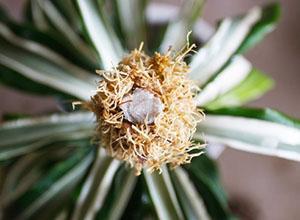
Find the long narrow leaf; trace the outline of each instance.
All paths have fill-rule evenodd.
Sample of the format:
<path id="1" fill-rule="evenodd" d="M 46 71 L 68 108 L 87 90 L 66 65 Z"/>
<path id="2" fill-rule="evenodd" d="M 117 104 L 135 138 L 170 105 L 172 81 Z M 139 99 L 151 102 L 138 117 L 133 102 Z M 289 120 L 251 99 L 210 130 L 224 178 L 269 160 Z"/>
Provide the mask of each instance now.
<path id="1" fill-rule="evenodd" d="M 108 31 L 105 26 L 105 24 L 102 19 L 96 3 L 94 0 L 77 0 L 78 5 L 85 27 L 86 28 L 90 38 L 94 45 L 102 62 L 104 69 L 110 69 L 112 66 L 117 64 L 120 60 L 121 54 L 118 54 L 118 48 L 121 48 L 120 44 L 115 37 L 110 36 Z"/>
<path id="2" fill-rule="evenodd" d="M 15 162 L 9 169 L 9 171 L 5 177 L 4 180 L 3 190 L 0 199 L 2 207 L 7 207 L 15 201 L 33 186 L 44 175 L 45 167 L 52 161 L 58 161 L 63 160 L 73 153 L 75 148 L 71 148 L 66 145 L 63 145 L 58 148 L 54 148 L 58 145 L 56 145 L 51 148 L 42 150 L 35 153 L 30 153 L 24 156 Z M 91 146 L 89 142 L 81 143 L 80 144 L 81 147 L 87 147 Z M 73 144 L 72 147 L 76 147 Z"/>
<path id="3" fill-rule="evenodd" d="M 34 24 L 35 24 L 36 27 L 41 30 L 47 30 L 48 28 L 48 23 L 43 13 L 36 0 L 29 0 L 26 2 L 25 11 L 25 17 L 27 20 L 28 21 Z"/>
<path id="4" fill-rule="evenodd" d="M 89 113 L 75 113 L 68 115 L 54 115 L 47 117 L 32 119 L 23 119 L 3 124 L 0 128 L 0 137 L 1 141 L 0 146 L 0 159 L 5 160 L 37 149 L 43 146 L 55 143 L 61 143 L 79 140 L 92 136 L 93 127 L 92 118 Z"/>
<path id="5" fill-rule="evenodd" d="M 155 210 L 154 205 L 151 199 L 151 197 L 147 189 L 148 188 L 144 177 L 140 175 L 137 179 L 137 182 L 134 189 L 126 208 L 123 214 L 121 219 L 130 219 L 134 220 L 147 219 L 159 219 L 159 218 Z M 99 218 L 96 220 L 100 220 L 104 218 Z"/>
<path id="6" fill-rule="evenodd" d="M 178 202 L 176 196 L 170 177 L 168 171 L 166 167 L 164 167 L 162 173 L 162 174 L 155 173 L 149 174 L 146 170 L 143 174 L 145 178 L 149 192 L 155 207 L 157 213 L 160 219 L 171 219 L 169 220 L 183 219 L 183 214 L 181 210 Z"/>
<path id="7" fill-rule="evenodd" d="M 80 80 L 79 76 L 74 74 L 74 76 L 69 70 L 62 67 L 37 54 L 12 44 L 5 39 L 0 38 L 0 64 L 19 73 L 21 75 L 31 80 L 47 86 L 51 87 L 55 89 L 74 96 L 80 99 L 86 100 L 89 99 L 92 92 L 95 88 L 89 80 L 87 75 L 87 82 Z"/>
<path id="8" fill-rule="evenodd" d="M 128 47 L 131 50 L 138 47 L 141 42 L 145 42 L 146 40 L 146 32 L 145 15 L 144 17 L 146 4 L 147 1 L 143 0 L 115 0 L 116 2 L 118 12 L 120 20 L 120 25 L 125 36 Z"/>
<path id="9" fill-rule="evenodd" d="M 205 204 L 206 209 L 211 219 L 232 219 L 232 214 L 231 214 L 228 206 L 227 199 L 226 195 L 221 185 L 216 163 L 204 154 L 193 159 L 192 163 L 185 166 L 185 168 L 187 171 L 190 179 L 193 183 L 193 185 L 197 191 L 201 196 Z"/>
<path id="10" fill-rule="evenodd" d="M 179 18 L 175 21 L 169 24 L 167 29 L 163 40 L 160 47 L 160 51 L 165 52 L 169 49 L 170 45 L 171 47 L 172 45 L 173 49 L 177 50 L 182 48 L 186 42 L 185 36 L 189 33 L 188 32 L 192 30 L 193 25 L 199 17 L 202 12 L 202 9 L 205 1 L 203 0 L 191 0 L 189 1 L 185 1 L 183 6 L 181 8 L 179 14 Z"/>
<path id="11" fill-rule="evenodd" d="M 28 22 L 21 24 L 15 22 L 7 16 L 2 16 L 2 20 L 6 25 L 10 27 L 13 32 L 17 35 L 28 40 L 31 40 L 44 45 L 49 48 L 61 54 L 66 58 L 70 60 L 77 65 L 81 66 L 89 70 L 93 71 L 97 68 L 99 68 L 96 58 L 96 54 L 91 57 L 93 53 L 89 53 L 89 56 L 85 56 L 79 49 L 76 45 L 72 44 L 67 38 L 62 38 L 62 34 L 47 28 L 40 28 L 32 19 L 33 15 L 33 9 L 29 7 L 33 4 L 37 4 L 36 0 L 28 1 L 26 12 L 30 18 L 27 18 Z M 71 0 L 67 0 L 65 1 L 57 1 L 58 5 L 63 4 L 66 8 L 71 6 L 67 6 Z M 80 20 L 79 14 L 77 15 L 69 15 L 72 16 L 76 16 L 77 20 Z M 68 12 L 72 11 L 73 5 L 68 11 Z M 41 9 L 39 7 L 40 13 L 43 13 Z M 32 23 L 35 24 L 33 27 Z"/>
<path id="12" fill-rule="evenodd" d="M 183 208 L 186 218 L 187 219 L 192 220 L 196 220 L 200 219 L 203 220 L 207 220 L 211 219 L 208 214 L 203 200 L 200 195 L 197 191 L 189 177 L 187 173 L 181 168 L 177 168 L 174 172 L 172 176 L 174 181 L 174 185 L 176 190 L 178 193 L 179 201 L 181 205 Z"/>
<path id="13" fill-rule="evenodd" d="M 238 53 L 243 53 L 252 47 L 260 41 L 269 33 L 274 30 L 275 27 L 279 19 L 281 11 L 279 2 L 275 2 L 265 7 L 262 13 L 261 19 L 257 24 L 253 26 L 248 36 L 241 45 L 239 49 L 238 48 Z"/>
<path id="14" fill-rule="evenodd" d="M 100 210 L 95 219 L 101 219 L 114 220 L 121 219 L 122 216 L 124 211 L 127 206 L 131 196 L 132 196 L 134 188 L 135 188 L 138 177 L 135 176 L 133 170 L 127 170 L 127 168 L 123 166 L 122 166 L 115 175 L 114 181 L 108 194 L 109 195 L 105 201 L 104 205 L 103 206 Z"/>
<path id="15" fill-rule="evenodd" d="M 261 120 L 253 118 L 246 118 L 239 116 L 229 116 L 227 115 L 223 116 L 209 115 L 203 123 L 198 128 L 195 138 L 199 138 L 202 133 L 206 140 L 211 143 L 218 143 L 241 150 L 268 155 L 275 156 L 298 161 L 300 160 L 300 130 L 294 127 L 290 127 L 283 124 L 279 124 L 274 122 Z"/>
<path id="16" fill-rule="evenodd" d="M 81 26 L 79 14 L 77 13 L 75 5 L 73 1 L 74 0 L 63 0 L 65 1 L 57 0 L 52 0 L 53 6 L 54 4 L 56 8 L 61 14 L 68 22 L 74 30 L 75 31 L 81 32 Z"/>
<path id="17" fill-rule="evenodd" d="M 35 53 L 49 60 L 58 65 L 63 67 L 69 71 L 70 75 L 75 75 L 75 76 L 84 80 L 91 83 L 96 80 L 96 78 L 92 76 L 89 72 L 87 72 L 83 69 L 82 69 L 77 66 L 70 63 L 63 57 L 56 53 L 50 49 L 39 44 L 35 42 L 21 38 L 14 34 L 4 23 L 0 22 L 0 35 L 12 44 L 29 51 L 33 53 Z"/>
<path id="18" fill-rule="evenodd" d="M 212 101 L 205 104 L 205 107 L 211 109 L 215 109 L 224 107 L 229 106 L 238 106 L 255 99 L 259 97 L 268 91 L 273 87 L 273 80 L 263 73 L 256 69 L 252 69 L 250 73 L 248 75 L 245 80 L 238 85 L 222 95 L 221 95 L 216 99 Z"/>
<path id="19" fill-rule="evenodd" d="M 101 207 L 102 207 L 107 194 L 113 180 L 114 175 L 116 172 L 120 164 L 119 161 L 115 160 L 112 158 L 107 156 L 103 148 L 98 150 L 97 157 L 94 163 L 90 173 L 85 182 L 83 186 L 75 208 L 75 210 L 72 216 L 72 220 L 83 219 L 90 220 L 94 218 Z"/>
<path id="20" fill-rule="evenodd" d="M 38 5 L 42 10 L 46 17 L 51 23 L 58 33 L 61 33 L 62 37 L 65 37 L 72 44 L 76 47 L 77 47 L 80 52 L 91 60 L 95 60 L 95 58 L 94 51 L 89 48 L 88 46 L 73 29 L 52 3 L 50 2 L 52 1 L 41 0 L 37 0 L 38 4 Z"/>
<path id="21" fill-rule="evenodd" d="M 300 120 L 292 118 L 282 113 L 272 109 L 267 108 L 265 109 L 250 108 L 240 107 L 231 107 L 229 108 L 224 108 L 213 110 L 207 110 L 208 114 L 213 115 L 219 115 L 230 116 L 243 117 L 253 119 L 257 119 L 276 123 L 300 129 Z"/>
<path id="22" fill-rule="evenodd" d="M 262 9 L 258 8 L 254 8 L 244 16 L 231 19 L 229 18 L 223 20 L 220 25 L 216 33 L 206 45 L 202 48 L 199 51 L 193 58 L 191 65 L 191 70 L 190 77 L 198 82 L 199 85 L 202 85 L 214 75 L 231 57 L 235 53 L 249 33 L 253 25 L 257 23 L 261 17 Z"/>
<path id="23" fill-rule="evenodd" d="M 40 180 L 28 191 L 17 200 L 15 204 L 8 209 L 8 215 L 15 215 L 15 219 L 31 219 L 34 215 L 37 219 L 41 219 L 49 218 L 57 212 L 55 211 L 63 207 L 58 204 L 56 198 L 62 202 L 69 196 L 69 194 L 79 182 L 81 180 L 92 161 L 92 152 L 86 153 L 88 149 L 82 149 L 68 159 L 57 164 Z M 14 210 L 19 209 L 19 212 L 9 212 L 10 208 Z"/>
<path id="24" fill-rule="evenodd" d="M 236 56 L 232 61 L 224 70 L 217 75 L 215 79 L 214 79 L 205 86 L 203 90 L 199 92 L 199 93 L 195 98 L 196 103 L 200 106 L 204 106 L 206 103 L 211 102 L 222 95 L 238 85 L 239 84 L 250 74 L 251 70 L 251 65 L 247 60 L 240 56 Z"/>

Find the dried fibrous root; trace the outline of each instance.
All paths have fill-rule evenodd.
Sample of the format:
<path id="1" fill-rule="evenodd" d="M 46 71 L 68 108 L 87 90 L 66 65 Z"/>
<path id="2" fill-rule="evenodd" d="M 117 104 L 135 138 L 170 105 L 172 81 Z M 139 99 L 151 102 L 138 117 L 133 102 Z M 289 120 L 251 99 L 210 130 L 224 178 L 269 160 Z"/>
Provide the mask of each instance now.
<path id="1" fill-rule="evenodd" d="M 142 46 L 138 49 L 134 50 L 128 55 L 115 67 L 109 71 L 100 70 L 96 72 L 103 77 L 99 83 L 96 92 L 96 93 L 86 105 L 97 117 L 97 122 L 96 137 L 100 145 L 106 148 L 107 152 L 113 157 L 125 161 L 135 168 L 137 176 L 141 173 L 142 168 L 146 168 L 151 172 L 156 170 L 161 171 L 162 164 L 169 164 L 172 168 L 183 164 L 190 163 L 192 158 L 201 154 L 203 146 L 193 143 L 191 139 L 196 129 L 196 125 L 203 119 L 204 115 L 196 106 L 193 99 L 196 88 L 192 81 L 187 78 L 189 67 L 183 60 L 186 55 L 193 49 L 194 45 L 186 47 L 176 55 L 171 49 L 165 54 L 156 53 L 151 57 L 145 54 L 142 50 Z"/>

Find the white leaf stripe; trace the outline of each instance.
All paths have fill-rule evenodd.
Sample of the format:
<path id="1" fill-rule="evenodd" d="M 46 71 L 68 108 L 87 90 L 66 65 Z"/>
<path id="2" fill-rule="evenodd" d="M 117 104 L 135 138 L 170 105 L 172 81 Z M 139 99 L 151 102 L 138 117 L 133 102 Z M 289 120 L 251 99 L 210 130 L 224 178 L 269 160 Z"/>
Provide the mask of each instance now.
<path id="1" fill-rule="evenodd" d="M 114 202 L 113 206 L 110 208 L 108 217 L 106 218 L 109 220 L 114 220 L 121 219 L 123 212 L 127 206 L 128 202 L 136 184 L 137 178 L 134 174 L 133 169 L 126 174 L 126 176 L 123 180 L 120 193 L 118 194 L 116 199 Z"/>
<path id="2" fill-rule="evenodd" d="M 146 31 L 145 29 L 146 27 L 144 15 L 144 11 L 143 4 L 146 4 L 144 0 L 116 0 L 118 13 L 119 13 L 121 26 L 122 29 L 125 34 L 127 43 L 128 43 L 129 49 L 133 49 L 138 47 L 140 43 L 146 40 Z"/>
<path id="3" fill-rule="evenodd" d="M 300 143 L 300 130 L 296 128 L 284 126 L 285 125 L 274 123 L 275 122 L 264 121 L 256 119 L 250 119 L 241 117 L 221 116 L 210 116 L 205 117 L 207 118 L 200 125 L 209 128 L 216 128 L 223 129 L 226 131 L 237 131 L 251 135 L 252 134 L 257 136 L 268 137 L 273 137 L 282 142 L 293 145 Z"/>
<path id="4" fill-rule="evenodd" d="M 83 186 L 79 197 L 76 204 L 75 211 L 73 212 L 72 219 L 75 220 L 85 219 L 86 220 L 90 220 L 94 218 L 97 212 L 102 206 L 106 197 L 112 182 L 115 174 L 117 170 L 120 165 L 119 161 L 107 156 L 104 149 L 102 147 L 98 152 L 93 166 L 89 175 L 85 181 Z"/>
<path id="5" fill-rule="evenodd" d="M 300 130 L 296 128 L 290 127 L 272 122 L 255 119 L 244 118 L 242 117 L 220 116 L 207 116 L 205 121 L 204 121 L 198 126 L 198 130 L 194 137 L 195 138 L 201 138 L 200 134 L 204 134 L 204 138 L 208 141 L 213 141 L 226 144 L 232 147 L 238 148 L 241 150 L 245 149 L 247 151 L 261 153 L 293 159 L 300 159 Z"/>
<path id="6" fill-rule="evenodd" d="M 19 47 L 41 56 L 51 61 L 60 66 L 64 67 L 64 69 L 68 70 L 68 73 L 82 79 L 83 80 L 92 84 L 95 84 L 96 79 L 98 79 L 98 76 L 97 78 L 85 70 L 73 64 L 68 61 L 62 56 L 56 53 L 50 49 L 42 45 L 30 40 L 27 40 L 16 35 L 11 31 L 10 31 L 8 27 L 4 24 L 0 22 L 0 35 L 1 35 L 9 42 Z"/>
<path id="7" fill-rule="evenodd" d="M 120 43 L 118 43 L 115 38 L 113 43 L 112 38 L 109 34 L 105 26 L 105 25 L 100 16 L 99 11 L 97 11 L 97 6 L 93 0 L 77 0 L 77 1 L 84 23 L 91 40 L 93 43 L 101 59 L 104 69 L 111 69 L 115 65 L 117 65 L 120 60 L 119 54 L 116 54 L 116 49 L 114 44 L 118 44 L 116 46 L 120 47 Z"/>
<path id="8" fill-rule="evenodd" d="M 6 144 L 4 149 L 0 147 L 0 161 L 5 160 L 31 152 L 40 148 L 44 146 L 49 146 L 47 145 L 54 144 L 58 145 L 61 143 L 65 143 L 65 147 L 67 147 L 67 144 L 65 142 L 80 140 L 87 138 L 91 138 L 93 134 L 93 130 L 87 129 L 73 129 L 75 130 L 61 132 L 60 130 L 47 135 L 41 139 L 34 140 L 33 142 L 27 143 L 12 144 L 8 145 Z"/>
<path id="9" fill-rule="evenodd" d="M 227 19 L 223 20 L 217 32 L 212 38 L 204 47 L 199 50 L 198 54 L 195 55 L 191 63 L 191 73 L 189 74 L 190 78 L 197 81 L 199 85 L 203 85 L 211 77 L 223 66 L 239 47 L 251 29 L 254 24 L 261 18 L 262 10 L 259 8 L 253 8 L 248 14 L 241 19 Z"/>
<path id="10" fill-rule="evenodd" d="M 203 200 L 200 196 L 192 182 L 189 178 L 188 174 L 183 169 L 179 167 L 179 168 L 175 169 L 174 172 L 177 182 L 177 184 L 175 184 L 175 188 L 179 188 L 179 190 L 182 190 L 185 197 L 187 197 L 181 202 L 183 202 L 182 206 L 186 208 L 187 209 L 185 213 L 186 213 L 188 219 L 193 219 L 208 220 L 210 219 L 209 214 L 208 214 Z"/>
<path id="11" fill-rule="evenodd" d="M 76 113 L 60 114 L 53 114 L 49 116 L 38 117 L 34 118 L 30 118 L 20 119 L 3 123 L 0 127 L 0 132 L 3 132 L 3 129 L 12 129 L 12 131 L 17 128 L 22 129 L 22 127 L 27 126 L 32 126 L 44 124 L 62 124 L 66 123 L 87 122 L 91 122 L 93 119 L 93 114 L 89 112 L 74 112 Z"/>
<path id="12" fill-rule="evenodd" d="M 94 51 L 91 50 L 87 45 L 79 36 L 68 23 L 65 19 L 50 1 L 41 0 L 37 0 L 39 6 L 43 11 L 47 17 L 52 23 L 59 32 L 63 34 L 75 47 L 79 49 L 80 52 L 90 59 L 90 60 L 95 61 Z"/>
<path id="13" fill-rule="evenodd" d="M 58 114 L 37 118 L 25 119 L 17 120 L 12 122 L 4 123 L 0 128 L 0 138 L 1 140 L 0 145 L 0 149 L 9 145 L 14 145 L 38 140 L 38 139 L 47 137 L 49 135 L 53 135 L 68 132 L 82 131 L 85 130 L 89 133 L 93 128 L 93 117 L 91 113 L 73 113 L 68 115 L 62 114 Z M 85 134 L 85 132 L 82 133 Z"/>
<path id="14" fill-rule="evenodd" d="M 143 174 L 145 178 L 149 192 L 159 218 L 159 219 L 170 220 L 183 219 L 183 215 L 178 202 L 176 196 L 167 168 L 163 166 L 161 174 L 155 173 L 150 174 L 146 169 Z"/>
<path id="15" fill-rule="evenodd" d="M 291 150 L 279 149 L 281 148 L 266 147 L 262 147 L 255 144 L 251 144 L 231 138 L 225 138 L 217 136 L 211 135 L 206 135 L 206 140 L 210 143 L 220 143 L 224 144 L 224 145 L 235 149 L 252 153 L 259 154 L 287 159 L 288 160 L 300 161 L 300 155 L 299 148 L 300 150 L 300 145 L 296 146 L 293 147 L 295 148 Z"/>
<path id="16" fill-rule="evenodd" d="M 266 92 L 273 86 L 273 82 L 272 79 L 258 70 L 254 68 L 253 67 L 250 73 L 249 73 L 247 77 L 236 86 L 227 92 L 218 97 L 210 102 L 205 104 L 205 107 L 209 109 L 217 109 L 226 106 L 237 106 L 254 99 L 259 97 Z"/>
<path id="17" fill-rule="evenodd" d="M 179 50 L 183 47 L 186 42 L 186 38 L 184 36 L 188 34 L 188 32 L 192 30 L 192 27 L 201 13 L 204 2 L 203 0 L 191 0 L 187 1 L 184 1 L 183 5 L 180 7 L 179 16 L 175 21 L 170 23 L 167 28 L 166 32 L 161 44 L 160 49 L 161 52 L 165 52 L 169 49 L 170 45 L 174 50 Z"/>
<path id="18" fill-rule="evenodd" d="M 55 183 L 36 200 L 28 207 L 24 213 L 22 213 L 19 219 L 26 219 L 28 218 L 44 205 L 51 199 L 56 195 L 64 190 L 68 190 L 65 188 L 71 184 L 76 184 L 80 179 L 84 175 L 85 171 L 91 163 L 93 158 L 91 153 L 88 156 L 84 158 L 82 162 L 81 162 L 73 168 L 65 175 Z"/>
<path id="19" fill-rule="evenodd" d="M 197 105 L 199 106 L 203 106 L 211 101 L 224 94 L 236 86 L 241 82 L 248 76 L 251 71 L 251 63 L 241 56 L 236 56 L 226 68 L 218 74 L 216 78 L 206 85 L 202 91 L 194 98 Z"/>
<path id="20" fill-rule="evenodd" d="M 96 192 L 96 197 L 94 202 L 92 206 L 88 207 L 90 208 L 88 209 L 84 219 L 89 220 L 95 219 L 94 218 L 98 210 L 102 207 L 106 196 L 108 192 L 116 172 L 120 165 L 120 162 L 116 160 L 113 159 L 102 180 Z"/>
<path id="21" fill-rule="evenodd" d="M 88 100 L 93 93 L 96 87 L 91 84 L 87 83 L 80 79 L 71 75 L 65 70 L 61 67 L 52 63 L 45 59 L 41 59 L 41 58 L 32 53 L 16 47 L 4 43 L 3 41 L 0 45 L 1 54 L 0 55 L 0 64 L 5 66 L 32 80 L 48 86 L 68 94 L 75 96 L 80 99 L 84 100 Z"/>
<path id="22" fill-rule="evenodd" d="M 29 0 L 28 3 L 28 4 L 32 4 L 30 6 L 31 13 L 32 15 L 32 19 L 37 28 L 41 30 L 46 30 L 48 25 L 46 20 L 43 14 L 43 13 L 38 5 L 38 2 L 35 0 Z"/>

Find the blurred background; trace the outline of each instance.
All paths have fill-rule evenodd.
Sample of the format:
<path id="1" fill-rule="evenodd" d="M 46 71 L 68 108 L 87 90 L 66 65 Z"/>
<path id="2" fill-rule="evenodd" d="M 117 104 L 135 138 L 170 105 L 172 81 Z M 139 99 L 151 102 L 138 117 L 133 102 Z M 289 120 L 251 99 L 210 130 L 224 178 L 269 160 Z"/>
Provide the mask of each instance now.
<path id="1" fill-rule="evenodd" d="M 218 160 L 220 170 L 223 184 L 229 196 L 231 208 L 240 213 L 243 219 L 274 220 L 295 220 L 300 219 L 300 164 L 282 159 L 273 158 L 266 156 L 260 156 L 231 149 L 226 149 L 222 154 Z M 282 9 L 282 17 L 277 29 L 271 34 L 261 43 L 249 52 L 246 56 L 255 66 L 272 76 L 276 82 L 275 89 L 267 94 L 259 100 L 249 104 L 251 106 L 265 107 L 268 106 L 284 112 L 295 117 L 300 118 L 300 28 L 299 20 L 300 14 L 300 1 L 294 0 L 281 1 Z M 57 110 L 55 103 L 51 98 L 42 98 L 25 95 L 4 87 L 0 85 L 0 98 L 1 102 L 0 111 L 0 119 L 2 114 L 10 112 L 32 114 L 40 114 Z M 258 4 L 264 4 L 272 1 L 264 0 L 226 0 L 222 1 L 218 0 L 208 0 L 205 7 L 203 16 L 206 21 L 213 25 L 221 18 L 241 13 Z M 16 19 L 21 19 L 20 10 L 25 0 L 0 0 L 0 4 L 9 10 Z M 170 0 L 160 1 L 156 0 L 156 4 L 168 3 L 174 5 L 181 2 L 178 0 Z"/>

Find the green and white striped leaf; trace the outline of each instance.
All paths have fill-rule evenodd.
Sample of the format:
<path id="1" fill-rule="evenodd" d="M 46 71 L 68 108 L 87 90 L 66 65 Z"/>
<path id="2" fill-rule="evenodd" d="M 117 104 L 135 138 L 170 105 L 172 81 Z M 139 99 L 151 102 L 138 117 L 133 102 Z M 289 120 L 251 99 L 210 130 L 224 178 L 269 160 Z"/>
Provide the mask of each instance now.
<path id="1" fill-rule="evenodd" d="M 84 175 L 92 161 L 92 152 L 90 152 L 86 149 L 81 149 L 69 158 L 56 164 L 38 181 L 13 204 L 7 210 L 7 215 L 14 215 L 14 219 L 32 219 L 33 217 L 37 219 L 49 219 L 56 214 L 58 210 L 64 208 L 61 204 L 67 199 L 78 184 Z M 19 210 L 19 212 L 11 212 L 11 210 Z M 56 203 L 60 200 L 60 204 Z"/>
<path id="2" fill-rule="evenodd" d="M 245 39 L 249 33 L 252 27 L 261 19 L 262 9 L 260 8 L 252 8 L 245 16 L 233 18 L 227 18 L 222 21 L 216 33 L 215 34 L 204 47 L 200 49 L 196 55 L 194 55 L 191 64 L 191 73 L 189 74 L 190 78 L 197 81 L 200 86 L 205 84 L 217 71 L 221 69 L 238 49 Z"/>
<path id="3" fill-rule="evenodd" d="M 272 88 L 274 83 L 272 79 L 258 70 L 253 68 L 250 73 L 248 73 L 247 77 L 238 85 L 234 87 L 230 90 L 221 95 L 214 100 L 205 104 L 204 106 L 209 109 L 216 109 L 228 106 L 238 106 L 248 102 L 252 100 L 256 99 L 264 94 Z"/>
<path id="4" fill-rule="evenodd" d="M 17 35 L 28 40 L 35 41 L 40 44 L 41 44 L 62 55 L 67 59 L 68 59 L 75 64 L 84 68 L 88 70 L 93 71 L 99 67 L 96 54 L 92 50 L 89 56 L 85 56 L 80 50 L 80 48 L 73 44 L 66 38 L 62 37 L 62 34 L 54 30 L 53 31 L 53 26 L 51 29 L 47 28 L 40 28 L 32 18 L 33 10 L 29 7 L 33 4 L 37 4 L 38 1 L 32 0 L 27 2 L 27 6 L 26 13 L 28 18 L 25 24 L 19 24 L 15 22 L 7 16 L 3 17 L 1 20 Z M 71 0 L 67 0 L 65 1 L 55 1 L 56 4 L 60 6 L 60 11 L 65 11 L 67 6 L 69 9 L 67 14 L 72 14 L 67 17 L 73 16 L 77 17 L 70 20 L 79 20 L 77 21 L 72 21 L 77 23 L 80 22 L 79 14 L 74 14 L 73 10 L 74 6 L 69 6 Z M 42 8 L 38 7 L 38 8 L 43 16 Z M 33 27 L 32 22 L 34 25 Z"/>
<path id="5" fill-rule="evenodd" d="M 185 170 L 182 169 L 182 168 L 178 168 L 171 173 L 173 178 L 174 186 L 178 195 L 179 201 L 183 209 L 185 216 L 186 219 L 191 220 L 196 220 L 200 219 L 203 220 L 207 220 L 211 219 L 208 213 L 204 204 L 204 202 L 200 195 L 197 191 L 188 175 Z"/>
<path id="6" fill-rule="evenodd" d="M 134 220 L 145 219 L 159 219 L 159 218 L 155 210 L 154 205 L 151 199 L 151 197 L 149 193 L 146 181 L 143 175 L 142 175 L 138 177 L 137 178 L 137 182 L 134 189 L 126 208 L 123 214 L 121 219 L 130 219 Z M 97 218 L 100 219 L 104 219 L 102 218 Z"/>
<path id="7" fill-rule="evenodd" d="M 59 62 L 59 64 L 52 61 L 47 58 L 40 55 L 40 53 L 45 52 L 45 57 L 48 50 L 39 50 L 43 48 L 38 45 L 33 43 L 29 45 L 20 46 L 12 43 L 0 36 L 0 52 L 1 50 L 0 59 L 0 64 L 10 69 L 31 80 L 55 89 L 64 93 L 69 94 L 78 98 L 85 100 L 89 99 L 92 94 L 92 92 L 95 88 L 95 85 L 91 82 L 91 78 L 88 74 L 80 73 L 79 71 L 71 72 L 73 67 L 77 70 L 72 64 L 61 66 Z M 26 49 L 33 46 L 37 46 L 38 53 Z M 62 60 L 65 64 L 68 62 Z M 88 80 L 86 82 L 82 79 Z M 53 55 L 54 53 L 49 55 L 49 56 Z"/>
<path id="8" fill-rule="evenodd" d="M 45 0 L 36 0 L 38 5 L 40 8 L 45 17 L 49 23 L 48 27 L 49 26 L 53 27 L 58 35 L 59 35 L 65 39 L 66 39 L 81 52 L 81 54 L 90 59 L 91 60 L 95 61 L 96 56 L 95 56 L 94 52 L 80 37 L 73 29 L 65 18 L 59 11 L 51 1 Z"/>
<path id="9" fill-rule="evenodd" d="M 129 50 L 131 50 L 135 48 L 138 48 L 141 43 L 146 41 L 146 32 L 145 9 L 147 4 L 147 0 L 115 0 L 116 7 L 118 11 L 120 25 L 124 34 L 126 42 L 126 44 Z"/>
<path id="10" fill-rule="evenodd" d="M 211 219 L 222 219 L 226 220 L 229 219 L 233 219 L 230 211 L 228 206 L 227 199 L 225 192 L 220 183 L 219 173 L 217 168 L 217 164 L 205 154 L 203 154 L 198 157 L 194 158 L 190 164 L 184 166 L 188 174 L 190 179 L 193 183 L 193 185 L 197 191 L 201 196 L 205 204 L 206 209 Z"/>
<path id="11" fill-rule="evenodd" d="M 134 170 L 132 169 L 127 169 L 127 167 L 123 166 L 121 166 L 117 173 L 115 175 L 113 183 L 106 199 L 105 200 L 103 207 L 99 210 L 95 219 L 101 219 L 114 220 L 121 219 L 122 216 L 126 207 L 127 207 L 136 185 L 138 178 L 138 177 L 134 175 Z"/>
<path id="12" fill-rule="evenodd" d="M 244 117 L 240 114 L 238 116 L 226 114 L 228 115 L 208 115 L 205 121 L 199 125 L 197 132 L 194 138 L 196 139 L 200 138 L 203 133 L 205 140 L 211 143 L 218 143 L 241 150 L 273 156 L 279 157 L 292 160 L 300 161 L 300 128 L 295 127 L 288 126 L 296 122 L 287 118 L 284 121 L 281 114 L 281 121 L 277 124 L 275 120 L 271 121 L 261 120 L 261 117 L 256 118 L 254 117 L 250 118 Z M 222 114 L 222 110 L 218 110 L 219 114 Z M 284 124 L 281 123 L 283 120 Z"/>
<path id="13" fill-rule="evenodd" d="M 93 130 L 93 125 L 92 121 L 93 119 L 90 113 L 73 113 L 75 114 L 61 115 L 54 115 L 46 117 L 30 119 L 23 119 L 12 122 L 4 123 L 0 128 L 0 137 L 1 141 L 0 146 L 0 160 L 5 160 L 39 149 L 40 147 L 49 145 L 55 143 L 75 142 L 92 136 Z"/>
<path id="14" fill-rule="evenodd" d="M 171 219 L 169 220 L 183 219 L 183 214 L 180 208 L 179 202 L 176 197 L 175 191 L 170 178 L 167 168 L 163 166 L 161 174 L 155 172 L 151 174 L 146 170 L 143 174 L 145 178 L 150 195 L 156 210 L 157 214 L 160 219 Z"/>
<path id="15" fill-rule="evenodd" d="M 9 167 L 9 170 L 4 178 L 3 187 L 0 198 L 1 203 L 3 208 L 9 206 L 33 186 L 45 174 L 45 169 L 50 161 L 58 161 L 66 159 L 69 155 L 75 152 L 77 146 L 73 145 L 70 147 L 66 145 L 55 145 L 48 149 L 44 149 L 36 152 L 25 155 L 19 159 Z M 83 147 L 90 147 L 90 144 L 87 140 L 85 143 L 81 141 L 80 146 Z"/>
<path id="16" fill-rule="evenodd" d="M 92 220 L 96 216 L 97 212 L 101 209 L 103 205 L 112 183 L 115 174 L 120 165 L 119 161 L 107 156 L 104 149 L 103 148 L 99 149 L 93 165 L 90 172 L 83 185 L 81 190 L 80 195 L 77 201 L 75 209 L 72 215 L 72 220 L 81 220 L 79 219 Z"/>
<path id="17" fill-rule="evenodd" d="M 204 87 L 202 91 L 201 90 L 195 98 L 195 101 L 198 106 L 203 106 L 221 96 L 227 92 L 241 83 L 250 73 L 252 68 L 250 62 L 241 56 L 237 56 L 233 58 L 233 59 L 224 70 L 220 72 L 217 76 Z"/>
<path id="18" fill-rule="evenodd" d="M 77 32 L 82 32 L 80 17 L 76 9 L 76 5 L 75 5 L 73 0 L 63 0 L 65 1 L 57 0 L 51 0 L 51 1 L 56 8 L 60 13 L 67 21 L 76 33 Z"/>
<path id="19" fill-rule="evenodd" d="M 114 65 L 118 63 L 122 54 L 120 42 L 118 42 L 115 36 L 112 36 L 112 33 L 108 31 L 102 18 L 99 10 L 97 10 L 98 6 L 95 0 L 77 0 L 78 7 L 80 11 L 82 17 L 83 23 L 95 48 L 96 48 L 98 54 L 102 62 L 104 69 L 110 69 Z"/>
<path id="20" fill-rule="evenodd" d="M 45 30 L 49 29 L 49 24 L 44 14 L 38 4 L 38 1 L 34 0 L 28 0 L 25 4 L 25 18 L 27 21 L 28 22 L 32 23 L 40 30 Z"/>
<path id="21" fill-rule="evenodd" d="M 185 1 L 183 6 L 180 9 L 179 14 L 179 18 L 173 22 L 171 22 L 168 26 L 160 47 L 160 51 L 165 52 L 169 49 L 170 45 L 175 50 L 179 50 L 186 44 L 186 40 L 185 36 L 187 36 L 188 32 L 192 30 L 194 24 L 201 14 L 205 1 L 203 0 L 192 0 L 188 1 Z"/>
<path id="22" fill-rule="evenodd" d="M 248 36 L 244 41 L 240 47 L 237 52 L 239 53 L 243 53 L 255 45 L 259 42 L 269 33 L 274 30 L 275 27 L 280 17 L 281 11 L 279 2 L 274 2 L 264 7 L 260 21 L 255 24 L 252 28 Z"/>
<path id="23" fill-rule="evenodd" d="M 93 75 L 91 74 L 85 70 L 73 64 L 68 62 L 64 57 L 60 55 L 48 48 L 40 44 L 30 40 L 25 39 L 14 34 L 4 23 L 0 22 L 0 35 L 5 39 L 14 45 L 29 51 L 33 53 L 35 53 L 52 62 L 68 70 L 70 75 L 74 75 L 83 80 L 92 83 L 96 80 L 96 78 L 91 76 Z"/>
<path id="24" fill-rule="evenodd" d="M 242 117 L 251 119 L 255 119 L 272 122 L 284 125 L 286 126 L 300 129 L 300 120 L 292 118 L 282 113 L 272 109 L 268 108 L 261 109 L 257 108 L 233 107 L 229 107 L 231 108 L 222 108 L 214 110 L 207 110 L 207 113 L 211 115 L 218 115 L 231 116 Z"/>

